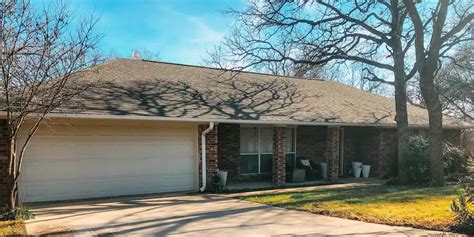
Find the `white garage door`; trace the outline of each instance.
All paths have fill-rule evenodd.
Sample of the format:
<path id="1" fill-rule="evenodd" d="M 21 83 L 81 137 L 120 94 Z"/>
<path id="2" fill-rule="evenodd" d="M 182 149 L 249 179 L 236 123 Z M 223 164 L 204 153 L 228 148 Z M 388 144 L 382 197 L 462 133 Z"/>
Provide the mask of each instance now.
<path id="1" fill-rule="evenodd" d="M 70 126 L 64 125 L 41 129 L 33 139 L 25 155 L 20 193 L 20 197 L 26 202 L 61 200 L 124 195 L 180 191 L 195 190 L 197 185 L 197 168 L 196 149 L 197 130 L 195 126 L 183 127 L 149 126 L 98 126 L 80 125 Z"/>

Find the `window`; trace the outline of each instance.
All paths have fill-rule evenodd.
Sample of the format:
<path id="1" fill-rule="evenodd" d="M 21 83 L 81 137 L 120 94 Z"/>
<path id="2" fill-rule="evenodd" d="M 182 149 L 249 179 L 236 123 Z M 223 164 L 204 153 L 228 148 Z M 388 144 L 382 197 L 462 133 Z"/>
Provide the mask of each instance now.
<path id="1" fill-rule="evenodd" d="M 240 161 L 240 174 L 246 174 L 271 173 L 273 164 L 273 128 L 257 127 L 242 127 L 240 134 L 240 148 L 241 152 Z"/>
<path id="2" fill-rule="evenodd" d="M 286 164 L 287 170 L 291 170 L 295 168 L 296 160 L 296 128 L 287 128 L 286 135 Z"/>

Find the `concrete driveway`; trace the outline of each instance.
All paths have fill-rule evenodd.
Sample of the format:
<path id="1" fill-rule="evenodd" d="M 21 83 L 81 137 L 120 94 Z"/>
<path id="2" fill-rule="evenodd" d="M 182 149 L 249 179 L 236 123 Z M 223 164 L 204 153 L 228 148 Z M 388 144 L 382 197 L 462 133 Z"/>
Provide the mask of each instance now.
<path id="1" fill-rule="evenodd" d="M 337 235 L 404 235 L 439 234 L 439 232 L 429 231 L 403 227 L 398 227 L 367 223 L 289 210 L 247 202 L 216 195 L 183 195 L 181 196 L 157 197 L 134 197 L 71 203 L 40 205 L 31 206 L 36 218 L 26 222 L 27 234 L 61 234 L 84 235 L 107 234 L 151 234 L 161 236 L 170 235 L 207 237 L 212 236 L 284 236 Z"/>

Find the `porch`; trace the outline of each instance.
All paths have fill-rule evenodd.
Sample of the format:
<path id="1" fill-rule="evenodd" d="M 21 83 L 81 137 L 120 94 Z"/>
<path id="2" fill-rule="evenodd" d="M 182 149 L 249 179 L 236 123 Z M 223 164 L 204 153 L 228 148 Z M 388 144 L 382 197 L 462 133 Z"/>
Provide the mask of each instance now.
<path id="1" fill-rule="evenodd" d="M 369 178 L 383 178 L 397 174 L 397 137 L 395 128 L 371 126 L 289 126 L 273 125 L 259 126 L 223 123 L 218 125 L 206 136 L 207 176 L 210 182 L 219 170 L 227 171 L 227 190 L 250 189 L 263 189 L 278 186 L 292 187 L 296 186 L 317 185 L 340 182 L 363 182 L 363 179 L 352 179 L 351 164 L 355 160 L 371 166 Z M 295 182 L 293 173 L 298 169 L 304 169 L 304 176 Z M 327 178 L 321 175 L 321 161 L 327 164 Z M 309 170 L 302 167 L 302 160 L 309 161 L 311 169 Z M 444 133 L 448 137 L 458 138 L 456 131 Z M 200 133 L 206 129 L 207 125 L 199 126 Z M 413 133 L 419 134 L 422 129 L 413 129 Z"/>

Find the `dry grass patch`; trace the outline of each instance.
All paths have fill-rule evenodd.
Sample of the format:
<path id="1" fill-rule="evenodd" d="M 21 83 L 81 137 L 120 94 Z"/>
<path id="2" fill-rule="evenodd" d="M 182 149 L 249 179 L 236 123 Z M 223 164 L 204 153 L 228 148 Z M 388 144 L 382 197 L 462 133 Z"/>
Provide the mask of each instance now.
<path id="1" fill-rule="evenodd" d="M 26 230 L 23 221 L 0 221 L 0 236 L 11 235 L 26 235 Z"/>
<path id="2" fill-rule="evenodd" d="M 285 193 L 255 196 L 250 196 L 240 197 L 244 200 L 286 208 L 305 211 L 320 214 L 383 224 L 409 226 L 421 228 L 440 230 L 447 230 L 454 220 L 454 216 L 450 210 L 450 203 L 461 193 L 461 189 L 457 186 L 452 186 L 437 188 L 426 188 L 399 186 L 376 185 L 374 186 L 369 186 L 342 188 L 335 188 L 307 191 L 297 191 Z"/>

